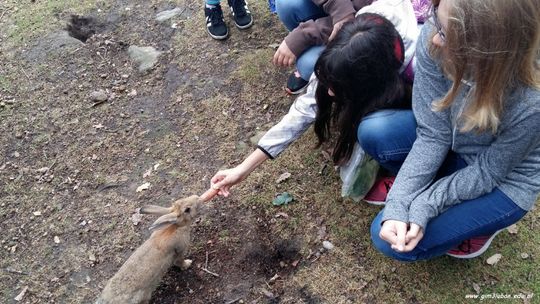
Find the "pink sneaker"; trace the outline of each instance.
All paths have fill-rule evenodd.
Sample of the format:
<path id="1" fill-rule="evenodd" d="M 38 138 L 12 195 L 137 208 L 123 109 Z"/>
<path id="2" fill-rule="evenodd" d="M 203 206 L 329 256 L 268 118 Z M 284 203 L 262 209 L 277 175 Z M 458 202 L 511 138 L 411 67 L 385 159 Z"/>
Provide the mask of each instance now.
<path id="1" fill-rule="evenodd" d="M 481 236 L 470 239 L 464 241 L 454 249 L 449 250 L 446 254 L 455 258 L 466 259 L 474 258 L 479 256 L 485 252 L 489 247 L 491 243 L 495 237 L 501 230 L 500 230 L 489 236 Z"/>
<path id="2" fill-rule="evenodd" d="M 393 184 L 395 177 L 384 177 L 377 180 L 370 190 L 366 195 L 363 200 L 369 204 L 378 205 L 384 205 L 388 193 Z"/>

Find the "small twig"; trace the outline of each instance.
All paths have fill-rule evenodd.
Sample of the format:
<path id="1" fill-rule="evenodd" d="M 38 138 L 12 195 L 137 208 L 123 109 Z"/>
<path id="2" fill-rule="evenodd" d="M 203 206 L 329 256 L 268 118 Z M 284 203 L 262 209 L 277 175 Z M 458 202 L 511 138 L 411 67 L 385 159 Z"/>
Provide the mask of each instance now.
<path id="1" fill-rule="evenodd" d="M 202 269 L 202 270 L 216 277 L 220 277 L 219 274 L 213 272 L 205 268 Z"/>
<path id="2" fill-rule="evenodd" d="M 117 184 L 111 183 L 113 184 L 105 184 L 100 186 L 97 190 L 100 191 L 100 192 L 108 189 L 122 186 L 124 184 Z"/>
<path id="3" fill-rule="evenodd" d="M 76 49 L 68 53 L 71 55 L 73 55 L 75 53 L 80 50 L 80 48 L 76 48 Z"/>
<path id="4" fill-rule="evenodd" d="M 206 251 L 206 255 L 205 266 L 202 270 L 216 277 L 220 277 L 217 273 L 211 272 L 213 271 L 208 270 L 208 260 L 209 256 L 208 251 Z"/>
<path id="5" fill-rule="evenodd" d="M 103 129 L 102 128 L 103 132 L 110 133 L 118 133 L 118 130 L 111 130 L 107 129 Z"/>
<path id="6" fill-rule="evenodd" d="M 46 175 L 55 165 L 57 161 L 56 158 L 53 163 L 48 168 L 45 172 L 43 172 L 38 181 L 39 182 L 41 182 Z"/>
<path id="7" fill-rule="evenodd" d="M 30 79 L 30 77 L 29 76 L 24 69 L 21 68 L 21 70 L 23 73 L 28 79 L 29 81 Z"/>
<path id="8" fill-rule="evenodd" d="M 24 275 L 28 275 L 30 274 L 22 271 L 21 271 L 13 269 L 8 267 L 8 268 L 5 269 L 6 272 L 16 274 Z"/>
<path id="9" fill-rule="evenodd" d="M 232 304 L 237 302 L 237 301 L 241 300 L 241 297 L 237 298 L 233 300 L 227 302 L 224 304 Z"/>
<path id="10" fill-rule="evenodd" d="M 0 16 L 0 21 L 2 19 L 7 10 L 8 9 L 4 10 Z"/>
<path id="11" fill-rule="evenodd" d="M 98 101 L 93 103 L 90 107 L 91 108 L 95 107 L 104 103 L 108 101 L 109 100 L 101 100 L 103 101 Z"/>

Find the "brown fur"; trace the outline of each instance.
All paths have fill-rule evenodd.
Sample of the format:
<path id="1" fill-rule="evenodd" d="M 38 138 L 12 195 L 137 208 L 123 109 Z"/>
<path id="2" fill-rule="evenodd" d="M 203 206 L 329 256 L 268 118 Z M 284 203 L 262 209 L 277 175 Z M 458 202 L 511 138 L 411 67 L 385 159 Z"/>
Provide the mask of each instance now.
<path id="1" fill-rule="evenodd" d="M 110 279 L 99 298 L 97 299 L 96 304 L 129 304 L 148 303 L 154 290 L 158 285 L 162 277 L 173 264 L 183 267 L 189 266 L 190 262 L 186 263 L 184 257 L 188 250 L 190 241 L 190 224 L 196 215 L 200 200 L 196 195 L 174 202 L 171 211 L 178 216 L 176 222 L 168 225 L 159 230 L 154 231 L 150 237 L 132 254 L 115 275 Z M 152 212 L 156 214 L 162 213 Z"/>

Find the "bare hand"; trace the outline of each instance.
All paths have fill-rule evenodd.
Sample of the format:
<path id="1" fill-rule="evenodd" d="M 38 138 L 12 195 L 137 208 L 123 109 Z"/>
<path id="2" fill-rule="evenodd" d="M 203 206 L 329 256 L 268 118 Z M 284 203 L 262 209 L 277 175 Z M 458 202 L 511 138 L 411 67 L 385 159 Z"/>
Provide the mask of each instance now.
<path id="1" fill-rule="evenodd" d="M 354 19 L 354 15 L 349 15 L 351 16 L 348 16 L 336 23 L 335 23 L 331 34 L 329 37 L 328 41 L 329 41 L 333 40 L 345 22 L 347 22 Z"/>
<path id="2" fill-rule="evenodd" d="M 230 196 L 230 187 L 244 180 L 249 173 L 245 170 L 239 166 L 231 169 L 221 170 L 214 175 L 211 180 L 211 185 L 213 189 L 219 189 L 217 194 L 226 197 Z"/>
<path id="3" fill-rule="evenodd" d="M 405 238 L 406 240 L 406 244 L 405 248 L 402 252 L 408 252 L 413 250 L 424 236 L 422 228 L 418 225 L 413 223 L 411 223 L 408 231 Z"/>
<path id="4" fill-rule="evenodd" d="M 274 65 L 285 67 L 292 66 L 296 59 L 296 57 L 289 48 L 284 40 L 280 45 L 274 55 L 272 61 Z"/>
<path id="5" fill-rule="evenodd" d="M 402 252 L 405 250 L 406 240 L 407 227 L 407 223 L 399 221 L 393 220 L 386 220 L 383 224 L 379 234 L 380 238 L 386 241 L 391 244 L 391 248 L 397 251 Z"/>

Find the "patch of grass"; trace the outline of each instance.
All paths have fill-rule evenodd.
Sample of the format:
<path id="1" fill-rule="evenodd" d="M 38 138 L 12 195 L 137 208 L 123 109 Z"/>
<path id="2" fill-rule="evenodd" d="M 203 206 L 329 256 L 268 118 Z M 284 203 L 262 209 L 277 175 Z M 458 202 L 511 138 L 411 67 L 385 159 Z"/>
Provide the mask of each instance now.
<path id="1" fill-rule="evenodd" d="M 10 79 L 6 76 L 4 75 L 0 75 L 0 88 L 1 90 L 10 91 L 11 87 L 12 87 Z"/>
<path id="2" fill-rule="evenodd" d="M 241 64 L 238 68 L 232 75 L 237 77 L 248 86 L 256 85 L 263 81 L 268 77 L 268 72 L 274 71 L 275 73 L 276 68 L 272 65 L 269 59 L 273 57 L 273 50 L 269 49 L 258 49 L 255 51 L 249 53 L 242 57 Z"/>
<path id="3" fill-rule="evenodd" d="M 12 12 L 10 17 L 12 24 L 7 28 L 8 39 L 13 43 L 25 43 L 34 38 L 53 28 L 59 28 L 64 26 L 65 20 L 61 20 L 58 16 L 66 16 L 69 14 L 84 14 L 98 3 L 103 2 L 99 0 L 57 0 L 53 1 L 39 1 L 23 3 L 12 1 L 6 3 L 8 11 Z"/>

